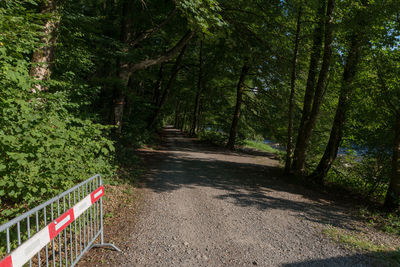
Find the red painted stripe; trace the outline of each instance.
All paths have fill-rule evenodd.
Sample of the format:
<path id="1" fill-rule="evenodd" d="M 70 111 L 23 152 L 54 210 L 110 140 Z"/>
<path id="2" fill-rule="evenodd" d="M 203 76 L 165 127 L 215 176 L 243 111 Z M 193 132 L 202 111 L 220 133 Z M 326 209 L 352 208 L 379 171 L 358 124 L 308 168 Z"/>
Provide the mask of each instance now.
<path id="1" fill-rule="evenodd" d="M 54 239 L 57 235 L 75 220 L 75 216 L 73 208 L 72 208 L 63 214 L 58 218 L 49 224 L 49 234 L 50 240 Z M 93 204 L 101 198 L 104 194 L 104 186 L 102 185 L 90 194 L 91 202 L 91 204 Z M 13 265 L 12 259 L 11 255 L 8 255 L 7 257 L 0 261 L 0 267 L 12 267 Z"/>
<path id="2" fill-rule="evenodd" d="M 95 190 L 95 191 L 91 193 L 91 203 L 93 204 L 98 200 L 104 195 L 104 187 L 102 184 L 100 187 Z M 102 191 L 101 192 L 101 193 L 98 192 Z"/>
<path id="3" fill-rule="evenodd" d="M 9 255 L 1 261 L 0 262 L 0 267 L 10 267 L 14 266 L 12 264 L 12 259 L 11 255 Z"/>
<path id="4" fill-rule="evenodd" d="M 49 230 L 50 240 L 54 239 L 61 231 L 65 229 L 68 225 L 74 221 L 74 215 L 73 208 L 71 208 L 54 221 L 49 224 Z M 56 227 L 59 223 L 63 223 L 63 225 L 57 228 Z M 67 218 L 67 221 L 63 221 L 69 216 L 70 216 L 68 220 Z"/>

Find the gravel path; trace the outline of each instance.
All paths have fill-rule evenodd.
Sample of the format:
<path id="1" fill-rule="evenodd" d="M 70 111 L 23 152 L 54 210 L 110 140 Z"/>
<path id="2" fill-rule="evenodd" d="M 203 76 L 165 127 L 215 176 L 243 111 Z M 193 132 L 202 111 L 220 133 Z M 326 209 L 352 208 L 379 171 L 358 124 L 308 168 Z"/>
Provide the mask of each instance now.
<path id="1" fill-rule="evenodd" d="M 342 228 L 351 227 L 351 220 L 343 207 L 337 207 L 321 199 L 314 193 L 298 186 L 288 184 L 278 179 L 277 160 L 269 157 L 229 152 L 207 146 L 184 136 L 172 128 L 165 128 L 166 146 L 164 150 L 142 151 L 151 161 L 151 170 L 144 184 L 144 197 L 140 214 L 131 233 L 124 233 L 130 244 L 121 246 L 125 248 L 123 255 L 108 251 L 115 259 L 104 263 L 109 266 L 270 266 L 375 266 L 371 258 L 344 250 L 321 235 L 321 230 L 324 225 L 331 224 Z"/>

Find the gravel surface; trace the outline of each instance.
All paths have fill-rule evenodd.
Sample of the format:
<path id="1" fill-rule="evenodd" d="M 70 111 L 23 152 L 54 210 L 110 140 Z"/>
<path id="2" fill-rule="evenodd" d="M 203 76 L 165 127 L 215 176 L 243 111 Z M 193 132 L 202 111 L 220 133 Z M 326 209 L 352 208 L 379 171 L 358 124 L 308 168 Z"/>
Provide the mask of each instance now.
<path id="1" fill-rule="evenodd" d="M 165 128 L 164 133 L 165 148 L 158 150 L 145 150 L 141 152 L 150 162 L 151 169 L 143 185 L 141 210 L 137 215 L 137 221 L 130 231 L 122 233 L 125 238 L 123 244 L 118 244 L 123 249 L 123 253 L 103 250 L 104 257 L 100 262 L 92 265 L 115 266 L 382 266 L 366 255 L 344 250 L 321 234 L 321 229 L 328 224 L 343 228 L 350 228 L 352 224 L 346 208 L 331 204 L 313 192 L 299 186 L 291 185 L 279 179 L 278 163 L 271 154 L 269 157 L 230 152 L 208 146 L 184 136 L 172 128 Z"/>

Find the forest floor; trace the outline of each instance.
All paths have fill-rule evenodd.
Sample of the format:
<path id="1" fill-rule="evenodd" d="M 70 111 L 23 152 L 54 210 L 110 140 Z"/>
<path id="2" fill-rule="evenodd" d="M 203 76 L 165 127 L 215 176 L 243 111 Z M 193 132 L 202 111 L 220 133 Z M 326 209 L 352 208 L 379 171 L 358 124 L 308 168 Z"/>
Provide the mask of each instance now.
<path id="1" fill-rule="evenodd" d="M 398 238 L 375 230 L 357 216 L 357 211 L 353 204 L 343 200 L 338 200 L 300 185 L 290 183 L 282 177 L 279 163 L 275 155 L 256 151 L 231 152 L 185 136 L 176 129 L 164 128 L 162 145 L 156 149 L 142 149 L 138 151 L 149 169 L 138 188 L 111 188 L 111 196 L 105 200 L 106 210 L 113 215 L 106 219 L 105 234 L 106 242 L 113 242 L 122 249 L 122 253 L 103 249 L 92 249 L 80 262 L 79 266 L 302 266 L 397 266 L 395 257 L 400 243 Z"/>

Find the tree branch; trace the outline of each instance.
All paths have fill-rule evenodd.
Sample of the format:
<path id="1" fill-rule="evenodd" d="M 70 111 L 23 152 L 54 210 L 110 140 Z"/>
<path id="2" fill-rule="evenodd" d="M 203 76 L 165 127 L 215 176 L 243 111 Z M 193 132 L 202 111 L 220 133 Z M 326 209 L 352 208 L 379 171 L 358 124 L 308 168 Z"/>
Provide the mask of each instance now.
<path id="1" fill-rule="evenodd" d="M 130 68 L 131 73 L 133 73 L 139 70 L 146 69 L 151 66 L 170 60 L 194 37 L 195 33 L 194 31 L 189 30 L 182 38 L 174 47 L 167 51 L 162 55 L 156 58 L 144 60 L 142 62 L 132 65 Z"/>

